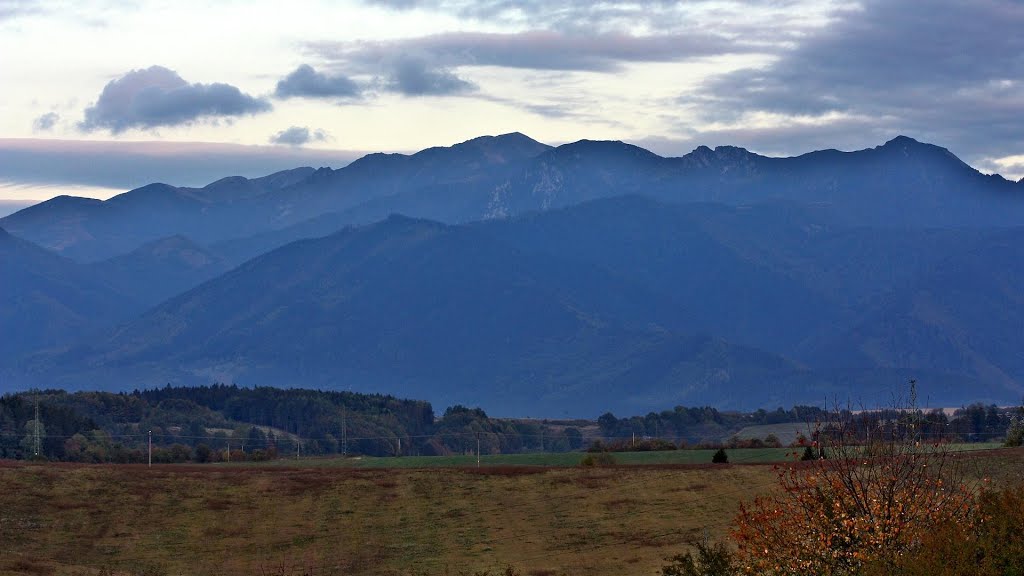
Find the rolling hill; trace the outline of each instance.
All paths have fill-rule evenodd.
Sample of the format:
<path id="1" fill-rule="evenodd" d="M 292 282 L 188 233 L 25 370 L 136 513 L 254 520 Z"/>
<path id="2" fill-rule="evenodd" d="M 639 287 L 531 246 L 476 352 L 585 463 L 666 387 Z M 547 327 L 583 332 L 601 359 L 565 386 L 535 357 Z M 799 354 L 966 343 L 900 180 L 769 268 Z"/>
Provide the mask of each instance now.
<path id="1" fill-rule="evenodd" d="M 179 234 L 150 242 L 127 254 L 89 265 L 87 266 L 118 291 L 131 297 L 145 307 L 149 307 L 196 286 L 227 271 L 231 267 L 222 257 Z"/>
<path id="2" fill-rule="evenodd" d="M 740 405 L 791 399 L 814 378 L 804 369 L 771 353 L 729 344 L 712 337 L 681 334 L 664 327 L 687 325 L 686 313 L 632 282 L 585 263 L 528 255 L 472 229 L 394 216 L 384 222 L 292 244 L 258 258 L 198 288 L 170 300 L 108 335 L 60 354 L 37 358 L 34 369 L 49 381 L 70 387 L 101 383 L 203 382 L 219 378 L 247 384 L 309 385 L 418 395 L 437 403 L 475 403 L 502 414 L 529 413 L 541 406 L 549 413 L 587 414 L 611 403 L 639 410 L 680 403 L 717 402 Z M 773 383 L 757 396 L 748 391 L 767 380 Z"/>
<path id="3" fill-rule="evenodd" d="M 137 303 L 103 282 L 87 267 L 52 253 L 0 229 L 0 325 L 3 335 L 0 339 L 0 373 L 8 372 L 16 358 L 23 354 L 67 344 L 82 336 L 126 318 L 133 311 L 137 311 Z"/>

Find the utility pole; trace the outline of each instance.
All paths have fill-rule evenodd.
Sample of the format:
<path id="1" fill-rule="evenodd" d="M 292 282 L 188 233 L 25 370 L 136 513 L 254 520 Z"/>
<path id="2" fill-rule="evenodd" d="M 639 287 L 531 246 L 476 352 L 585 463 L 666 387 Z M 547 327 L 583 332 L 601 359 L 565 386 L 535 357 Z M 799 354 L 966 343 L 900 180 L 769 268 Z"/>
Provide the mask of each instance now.
<path id="1" fill-rule="evenodd" d="M 401 456 L 402 452 L 401 443 L 401 437 L 398 437 L 398 451 L 397 455 L 400 456 Z"/>
<path id="2" fill-rule="evenodd" d="M 477 463 L 477 468 L 480 468 L 481 463 L 480 458 L 480 434 L 478 431 L 476 434 L 477 454 L 477 458 L 476 465 Z"/>
<path id="3" fill-rule="evenodd" d="M 296 460 L 300 460 L 300 447 L 301 445 L 299 441 L 298 437 L 296 437 Z"/>
<path id="4" fill-rule="evenodd" d="M 148 435 L 148 467 L 152 467 L 152 430 L 149 430 Z"/>

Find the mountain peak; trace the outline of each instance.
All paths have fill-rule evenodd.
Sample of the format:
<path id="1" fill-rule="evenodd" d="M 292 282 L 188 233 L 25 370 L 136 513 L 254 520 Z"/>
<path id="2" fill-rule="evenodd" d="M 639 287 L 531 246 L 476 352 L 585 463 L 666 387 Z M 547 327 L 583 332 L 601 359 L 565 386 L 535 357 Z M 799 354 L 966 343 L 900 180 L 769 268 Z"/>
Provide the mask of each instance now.
<path id="1" fill-rule="evenodd" d="M 299 183 L 309 178 L 316 170 L 309 166 L 279 171 L 269 175 L 252 180 L 268 190 L 279 190 Z"/>
<path id="2" fill-rule="evenodd" d="M 520 132 L 512 132 L 498 135 L 486 135 L 473 138 L 462 143 L 464 144 L 488 142 L 505 143 L 543 145 L 541 142 L 535 140 Z"/>
<path id="3" fill-rule="evenodd" d="M 956 169 L 967 169 L 972 172 L 977 171 L 965 163 L 961 159 L 944 147 L 919 141 L 904 135 L 900 135 L 874 149 L 892 154 L 897 154 L 907 157 L 916 157 L 920 160 L 925 160 L 931 162 L 938 161 L 944 163 L 952 162 Z"/>
<path id="4" fill-rule="evenodd" d="M 139 248 L 140 251 L 150 251 L 154 253 L 164 252 L 175 249 L 186 248 L 197 248 L 198 246 L 191 240 L 187 237 L 181 234 L 175 234 L 173 235 L 158 239 L 148 243 Z"/>
<path id="5" fill-rule="evenodd" d="M 440 148 L 428 149 L 428 151 L 437 153 L 443 150 L 458 151 L 473 149 L 479 150 L 493 162 L 502 163 L 535 157 L 552 147 L 537 141 L 519 132 L 513 132 L 494 136 L 482 136 L 454 145 L 449 148 Z"/>
<path id="6" fill-rule="evenodd" d="M 714 150 L 716 153 L 721 155 L 724 154 L 732 155 L 739 154 L 749 154 L 748 150 L 742 147 L 733 146 L 729 145 L 723 145 L 721 146 L 717 146 Z"/>
<path id="7" fill-rule="evenodd" d="M 228 176 L 217 180 L 204 186 L 205 189 L 231 185 L 241 185 L 250 182 L 247 178 L 240 176 Z"/>
<path id="8" fill-rule="evenodd" d="M 904 135 L 897 135 L 897 136 L 888 141 L 882 146 L 883 148 L 887 147 L 900 146 L 921 145 L 921 143 L 915 139 Z"/>
<path id="9" fill-rule="evenodd" d="M 603 154 L 612 153 L 628 153 L 634 156 L 639 156 L 655 158 L 661 157 L 641 147 L 618 140 L 597 140 L 583 139 L 574 142 L 565 144 L 559 146 L 554 150 L 564 153 L 577 153 L 582 152 Z"/>

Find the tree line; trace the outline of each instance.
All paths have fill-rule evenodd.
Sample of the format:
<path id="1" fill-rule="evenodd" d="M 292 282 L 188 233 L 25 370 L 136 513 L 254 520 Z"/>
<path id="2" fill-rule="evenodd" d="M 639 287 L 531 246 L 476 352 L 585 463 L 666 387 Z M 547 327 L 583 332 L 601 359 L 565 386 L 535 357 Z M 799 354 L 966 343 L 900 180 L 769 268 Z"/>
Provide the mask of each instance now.
<path id="1" fill-rule="evenodd" d="M 0 396 L 0 459 L 40 458 L 89 462 L 141 462 L 148 458 L 148 445 L 152 438 L 154 462 L 167 462 L 270 459 L 296 455 L 360 454 L 378 456 L 469 454 L 479 449 L 482 453 L 553 452 L 592 449 L 664 449 L 687 445 L 739 447 L 777 445 L 777 439 L 734 441 L 725 440 L 747 425 L 819 422 L 823 433 L 828 433 L 828 422 L 837 418 L 862 420 L 861 431 L 880 430 L 913 417 L 925 435 L 968 441 L 991 441 L 1021 433 L 1024 412 L 978 404 L 962 408 L 950 417 L 942 412 L 830 412 L 811 406 L 753 412 L 721 411 L 711 407 L 685 407 L 622 418 L 606 412 L 594 422 L 581 421 L 561 422 L 491 418 L 480 408 L 453 405 L 438 416 L 429 402 L 376 394 L 216 384 L 196 387 L 166 387 L 122 393 L 38 390 Z"/>
<path id="2" fill-rule="evenodd" d="M 167 387 L 123 393 L 40 390 L 0 396 L 0 459 L 32 459 L 37 432 L 42 440 L 38 457 L 55 460 L 132 463 L 146 461 L 151 438 L 154 462 L 261 460 L 296 455 L 358 454 L 376 456 L 463 454 L 480 450 L 484 453 L 575 450 L 584 446 L 580 429 L 570 426 L 555 426 L 539 421 L 492 419 L 482 409 L 452 406 L 438 418 L 429 402 L 396 398 L 389 395 L 215 384 L 201 387 Z M 34 419 L 39 406 L 39 421 Z"/>

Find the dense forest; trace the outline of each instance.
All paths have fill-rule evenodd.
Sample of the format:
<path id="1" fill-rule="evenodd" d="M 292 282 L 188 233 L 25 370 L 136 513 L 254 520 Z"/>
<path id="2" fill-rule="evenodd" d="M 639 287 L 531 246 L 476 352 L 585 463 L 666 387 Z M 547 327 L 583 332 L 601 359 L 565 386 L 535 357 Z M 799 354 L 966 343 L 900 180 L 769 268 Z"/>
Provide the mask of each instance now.
<path id="1" fill-rule="evenodd" d="M 621 446 L 628 437 L 631 446 L 670 450 L 683 445 L 737 445 L 732 436 L 749 425 L 827 423 L 831 416 L 819 407 L 805 406 L 747 413 L 722 411 L 709 407 L 683 407 L 620 419 L 608 412 L 593 421 L 518 420 L 490 418 L 482 409 L 452 406 L 438 416 L 429 402 L 358 393 L 216 384 L 198 387 L 170 387 L 121 393 L 43 390 L 0 396 L 0 458 L 15 459 L 39 458 L 87 462 L 143 462 L 151 438 L 155 462 L 254 460 L 313 455 L 438 455 L 472 453 L 479 447 L 483 453 L 550 452 Z M 999 441 L 1024 415 L 1024 408 L 1006 409 L 978 404 L 959 409 L 950 417 L 941 411 L 919 412 L 917 418 L 925 434 L 966 441 Z M 904 412 L 873 412 L 856 415 L 868 429 L 910 417 Z"/>

